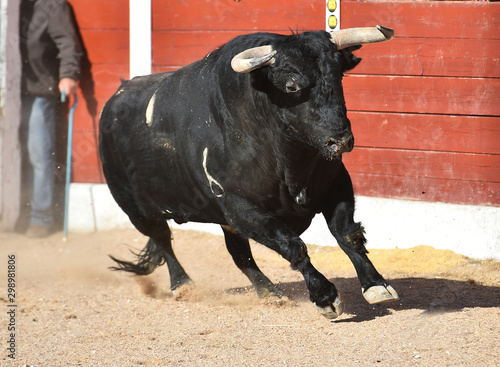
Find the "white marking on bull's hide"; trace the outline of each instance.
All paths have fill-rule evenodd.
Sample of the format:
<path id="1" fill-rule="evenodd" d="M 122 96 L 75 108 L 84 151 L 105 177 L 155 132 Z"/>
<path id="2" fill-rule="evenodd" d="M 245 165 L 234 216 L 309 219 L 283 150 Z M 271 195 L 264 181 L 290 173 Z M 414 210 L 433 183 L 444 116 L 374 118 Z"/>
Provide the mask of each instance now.
<path id="1" fill-rule="evenodd" d="M 223 192 L 224 190 L 220 183 L 211 175 L 210 174 L 207 169 L 207 162 L 208 148 L 205 148 L 203 152 L 203 166 L 205 174 L 209 182 L 209 185 L 211 190 L 217 197 L 221 197 L 223 195 L 221 194 L 216 194 L 212 186 L 212 184 L 213 184 L 219 187 L 219 189 Z"/>
<path id="2" fill-rule="evenodd" d="M 114 94 L 117 96 L 121 94 L 124 90 L 123 88 L 121 89 L 120 89 Z"/>
<path id="3" fill-rule="evenodd" d="M 145 116 L 146 118 L 146 124 L 151 127 L 152 123 L 154 109 L 154 105 L 156 96 L 156 90 L 149 102 L 147 107 Z"/>

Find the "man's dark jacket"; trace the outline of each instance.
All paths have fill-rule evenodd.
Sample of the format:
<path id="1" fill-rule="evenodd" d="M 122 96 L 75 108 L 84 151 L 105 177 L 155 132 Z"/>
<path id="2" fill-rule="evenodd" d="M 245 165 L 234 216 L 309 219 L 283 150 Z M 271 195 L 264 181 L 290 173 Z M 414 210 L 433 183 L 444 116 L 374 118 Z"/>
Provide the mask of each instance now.
<path id="1" fill-rule="evenodd" d="M 82 48 L 74 24 L 72 11 L 66 0 L 22 0 L 21 7 L 20 32 L 21 55 L 23 64 L 22 87 L 23 94 L 48 97 L 55 97 L 59 96 L 58 84 L 60 79 L 68 77 L 78 81 L 80 74 L 80 60 L 82 53 Z"/>

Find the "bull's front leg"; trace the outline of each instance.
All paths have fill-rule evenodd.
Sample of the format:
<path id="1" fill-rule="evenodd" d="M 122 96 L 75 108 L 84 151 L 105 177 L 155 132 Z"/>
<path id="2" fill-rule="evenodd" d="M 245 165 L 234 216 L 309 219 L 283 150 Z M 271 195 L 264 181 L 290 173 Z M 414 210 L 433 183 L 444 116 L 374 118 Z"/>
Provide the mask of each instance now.
<path id="1" fill-rule="evenodd" d="M 345 168 L 343 168 L 334 190 L 331 191 L 334 195 L 325 207 L 323 213 L 327 222 L 331 232 L 344 252 L 348 255 L 356 270 L 358 278 L 361 284 L 363 297 L 371 304 L 380 303 L 399 300 L 399 296 L 392 286 L 390 286 L 375 268 L 367 256 L 368 252 L 365 247 L 366 240 L 364 236 L 364 229 L 361 224 L 354 221 L 354 214 L 355 206 L 354 197 L 351 180 Z"/>
<path id="2" fill-rule="evenodd" d="M 238 230 L 240 234 L 253 239 L 278 253 L 290 263 L 292 268 L 301 272 L 309 292 L 310 299 L 315 305 L 323 316 L 330 319 L 336 318 L 344 312 L 344 304 L 334 285 L 312 265 L 305 245 L 298 235 L 289 230 L 285 225 L 271 216 L 261 212 L 258 208 L 238 197 L 233 197 L 226 200 L 228 204 L 225 208 L 226 218 L 230 226 Z"/>

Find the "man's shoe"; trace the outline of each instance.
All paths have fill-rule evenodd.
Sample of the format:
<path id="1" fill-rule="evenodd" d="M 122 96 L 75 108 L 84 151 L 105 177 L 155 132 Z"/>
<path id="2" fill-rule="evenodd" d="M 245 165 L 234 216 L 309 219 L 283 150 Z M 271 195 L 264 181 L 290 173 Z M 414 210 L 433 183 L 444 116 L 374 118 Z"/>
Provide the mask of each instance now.
<path id="1" fill-rule="evenodd" d="M 25 234 L 27 238 L 40 238 L 47 237 L 51 232 L 49 228 L 34 224 L 29 227 Z"/>

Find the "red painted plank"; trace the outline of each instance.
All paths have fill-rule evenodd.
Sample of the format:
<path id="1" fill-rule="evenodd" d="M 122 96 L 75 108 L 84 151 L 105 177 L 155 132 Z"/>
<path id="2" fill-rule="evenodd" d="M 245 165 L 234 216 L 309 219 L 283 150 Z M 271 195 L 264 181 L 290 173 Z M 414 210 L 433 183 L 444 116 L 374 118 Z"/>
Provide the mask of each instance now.
<path id="1" fill-rule="evenodd" d="M 127 63 L 129 59 L 129 34 L 127 30 L 107 30 L 85 29 L 81 31 L 83 42 L 88 54 L 89 59 L 92 64 L 98 63 L 101 64 L 120 64 Z"/>
<path id="2" fill-rule="evenodd" d="M 208 53 L 237 36 L 247 32 L 225 32 L 216 31 L 208 33 L 190 32 L 157 32 L 153 33 L 153 65 L 174 66 L 180 67 L 202 58 Z"/>
<path id="3" fill-rule="evenodd" d="M 458 38 L 471 39 L 500 39 L 500 4 L 494 2 L 452 1 L 409 1 L 405 2 L 395 1 L 363 1 L 341 0 L 341 24 L 342 28 L 382 25 L 394 28 L 398 37 Z"/>
<path id="4" fill-rule="evenodd" d="M 354 187 L 357 195 L 384 197 L 418 200 L 480 205 L 500 205 L 500 183 L 496 182 L 473 181 L 467 180 L 456 180 L 419 176 L 404 175 L 400 176 L 390 176 L 371 173 L 353 172 L 352 164 L 346 163 L 352 178 Z M 83 164 L 79 155 L 74 168 L 74 182 L 102 182 L 97 164 Z M 93 152 L 89 151 L 87 155 L 90 163 L 92 162 L 92 156 Z"/>
<path id="5" fill-rule="evenodd" d="M 372 45 L 366 45 L 354 54 L 364 59 L 350 74 L 358 74 L 408 75 L 415 76 L 448 76 L 471 77 L 500 77 L 500 40 L 474 39 L 413 38 L 396 38 L 391 41 Z"/>
<path id="6" fill-rule="evenodd" d="M 74 167 L 72 174 L 73 178 L 73 182 L 86 183 L 104 183 L 105 181 L 102 175 L 99 173 L 100 167 L 92 165 L 90 166 L 85 166 L 79 165 Z"/>
<path id="7" fill-rule="evenodd" d="M 75 131 L 74 134 L 74 140 L 72 148 L 72 162 L 77 166 L 97 166 L 100 162 L 98 158 L 98 152 L 97 148 L 98 138 L 93 132 L 79 132 Z"/>
<path id="8" fill-rule="evenodd" d="M 500 206 L 500 183 L 495 183 L 476 181 L 469 181 L 440 179 L 425 177 L 397 176 L 383 176 L 371 174 L 359 173 L 351 173 L 354 188 L 357 195 L 426 201 L 433 202 L 442 202 L 459 204 L 480 205 L 487 205 Z"/>
<path id="9" fill-rule="evenodd" d="M 324 29 L 325 2 L 319 0 L 307 1 L 273 0 L 275 1 L 251 0 L 236 1 L 232 0 L 192 0 L 188 1 L 176 0 L 153 0 L 153 30 L 200 31 L 210 30 L 235 31 L 289 30 L 287 29 L 299 30 Z"/>
<path id="10" fill-rule="evenodd" d="M 344 79 L 344 88 L 346 103 L 349 110 L 418 113 L 428 113 L 464 115 L 500 116 L 500 79 L 465 78 L 414 77 L 394 76 L 390 77 L 376 76 L 350 75 Z"/>
<path id="11" fill-rule="evenodd" d="M 500 27 L 500 4 L 485 2 L 437 2 L 357 1 L 343 0 L 341 3 L 342 27 L 347 28 L 380 24 L 394 27 L 399 37 L 481 38 L 500 39 L 497 31 Z M 282 29 L 315 30 L 324 28 L 325 2 L 317 0 L 304 2 L 285 0 L 266 1 L 258 0 L 235 1 L 231 0 L 216 0 L 212 1 L 194 0 L 188 2 L 177 0 L 153 0 L 153 30 L 275 30 Z"/>
<path id="12" fill-rule="evenodd" d="M 74 131 L 79 133 L 80 132 L 90 132 L 97 131 L 98 127 L 99 118 L 100 112 L 103 106 L 107 101 L 110 97 L 97 97 L 97 104 L 95 110 L 95 115 L 92 115 L 84 99 L 79 92 L 79 103 L 74 115 Z"/>
<path id="13" fill-rule="evenodd" d="M 473 204 L 500 205 L 500 193 L 498 151 L 498 119 L 500 102 L 498 81 L 469 78 L 476 77 L 499 78 L 499 4 L 466 2 L 371 2 L 342 0 L 342 24 L 344 28 L 380 24 L 395 27 L 397 36 L 392 42 L 364 46 L 358 53 L 365 61 L 345 79 L 346 98 L 355 135 L 357 148 L 345 158 L 358 194 Z M 237 34 L 258 31 L 289 33 L 289 29 L 322 29 L 324 25 L 324 2 L 317 0 L 306 2 L 248 0 L 182 1 L 153 0 L 154 71 L 170 70 L 198 59 Z M 71 0 L 92 62 L 99 110 L 120 84 L 120 78 L 128 78 L 128 1 L 100 2 L 93 0 Z M 81 100 L 75 123 L 74 178 L 76 182 L 100 182 L 100 177 L 92 121 Z M 116 33 L 98 33 L 99 29 L 124 30 Z M 405 78 L 400 75 L 426 76 L 431 78 Z M 437 76 L 455 76 L 467 78 L 441 78 Z M 385 111 L 380 114 L 360 111 Z M 379 147 L 387 149 L 368 149 L 362 147 Z M 367 77 L 362 74 L 380 74 Z M 400 114 L 391 111 L 412 112 Z"/>
<path id="14" fill-rule="evenodd" d="M 103 64 L 96 64 L 92 66 L 92 72 L 95 83 L 95 92 L 97 97 L 101 97 L 110 98 L 114 94 L 121 83 L 121 79 L 129 79 L 129 64 L 115 64 L 111 65 Z"/>
<path id="15" fill-rule="evenodd" d="M 67 0 L 73 7 L 77 22 L 81 29 L 128 29 L 129 25 L 129 0 L 124 0 L 102 1 L 100 0 Z"/>
<path id="16" fill-rule="evenodd" d="M 384 113 L 362 112 L 348 112 L 354 134 L 356 147 L 373 147 L 403 149 L 492 154 L 500 154 L 500 118 L 494 117 L 435 115 Z"/>
<path id="17" fill-rule="evenodd" d="M 500 205 L 500 155 L 469 154 L 382 149 L 374 149 L 357 147 L 351 154 L 345 155 L 344 160 L 347 168 L 351 175 L 356 192 L 360 195 L 375 196 L 469 204 L 484 205 Z"/>
<path id="18" fill-rule="evenodd" d="M 479 205 L 492 205 L 496 206 L 500 205 L 500 184 L 471 181 L 446 180 L 420 177 L 399 177 L 393 176 L 389 177 L 366 174 L 357 174 L 351 174 L 356 194 L 357 195 L 426 201 L 433 202 L 443 202 L 460 204 Z M 105 181 L 101 177 L 98 166 L 85 166 L 79 165 L 74 167 L 73 174 L 74 182 L 102 183 Z"/>
<path id="19" fill-rule="evenodd" d="M 84 100 L 79 96 L 79 104 L 77 109 L 74 115 L 74 123 L 73 128 L 75 133 L 84 132 L 90 132 L 94 131 L 94 126 L 97 128 L 100 109 L 102 108 L 102 104 L 98 105 L 97 110 L 98 112 L 96 116 L 91 116 L 88 110 Z"/>
<path id="20" fill-rule="evenodd" d="M 448 76 L 471 77 L 500 77 L 500 40 L 470 40 L 448 39 L 399 39 L 374 45 L 366 45 L 355 54 L 364 60 L 350 74 L 408 75 L 413 76 Z M 249 33 L 244 31 L 234 32 L 212 31 L 208 33 L 192 32 L 153 32 L 153 54 L 154 64 L 183 66 L 202 57 L 207 53 L 225 43 L 238 35 Z M 286 34 L 290 32 L 280 32 Z"/>
<path id="21" fill-rule="evenodd" d="M 98 142 L 98 136 L 96 132 L 92 131 L 85 132 L 79 131 L 75 131 L 73 137 L 72 156 L 72 160 L 73 182 L 102 182 L 100 170 L 101 165 L 97 146 Z"/>
<path id="22" fill-rule="evenodd" d="M 491 182 L 500 182 L 500 155 L 473 154 L 467 153 L 438 152 L 403 150 L 385 149 L 356 147 L 350 154 L 345 155 L 344 161 L 350 173 L 364 173 L 391 176 L 429 177 L 442 179 Z"/>
<path id="23" fill-rule="evenodd" d="M 374 45 L 366 45 L 355 54 L 363 59 L 362 63 L 349 74 L 367 74 L 429 76 L 492 77 L 500 77 L 500 40 L 470 40 L 448 39 L 398 39 Z M 249 33 L 244 31 L 225 32 L 219 31 L 212 31 L 208 33 L 192 32 L 153 32 L 153 47 L 154 63 L 158 65 L 170 65 L 183 66 L 202 57 L 207 53 L 223 44 L 238 35 Z M 286 34 L 290 32 L 280 32 Z"/>
<path id="24" fill-rule="evenodd" d="M 500 183 L 469 180 L 459 180 L 420 176 L 406 175 L 398 176 L 373 173 L 357 172 L 352 164 L 346 161 L 346 166 L 350 172 L 357 195 L 374 196 L 407 199 L 481 205 L 500 205 Z M 85 145 L 78 154 L 75 162 L 74 175 L 75 182 L 100 182 L 99 166 L 93 160 L 95 151 L 87 150 Z M 79 135 L 74 135 L 79 139 Z"/>

